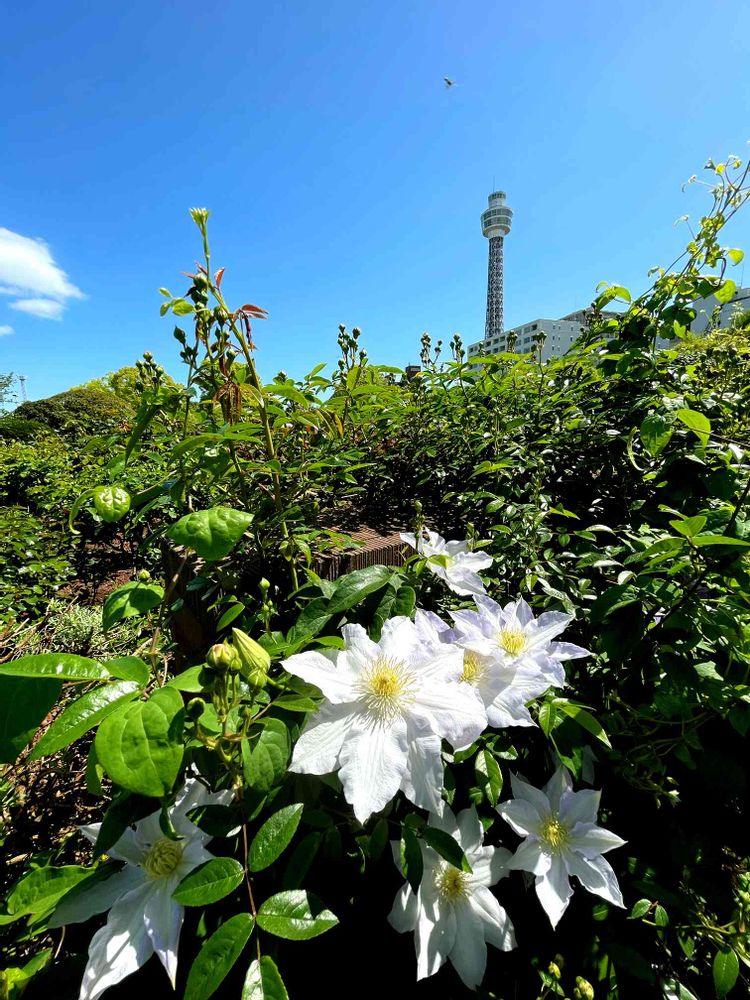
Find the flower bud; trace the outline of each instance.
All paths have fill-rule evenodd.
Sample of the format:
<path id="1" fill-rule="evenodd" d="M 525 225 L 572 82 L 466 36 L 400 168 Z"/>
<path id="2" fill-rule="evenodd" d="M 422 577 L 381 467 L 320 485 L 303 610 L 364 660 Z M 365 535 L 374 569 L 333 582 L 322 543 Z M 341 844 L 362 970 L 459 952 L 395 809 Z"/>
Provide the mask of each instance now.
<path id="1" fill-rule="evenodd" d="M 216 671 L 223 672 L 232 669 L 234 665 L 238 662 L 238 655 L 235 649 L 228 642 L 214 644 L 209 651 L 206 658 L 206 663 L 208 667 Z"/>
<path id="2" fill-rule="evenodd" d="M 202 715 L 206 707 L 206 703 L 204 699 L 197 696 L 189 701 L 186 707 L 186 713 L 189 719 L 196 720 Z"/>
<path id="3" fill-rule="evenodd" d="M 150 582 L 152 578 L 150 572 L 144 569 L 138 572 L 137 578 L 138 582 L 145 583 Z"/>
<path id="4" fill-rule="evenodd" d="M 575 981 L 577 990 L 582 1000 L 594 1000 L 595 996 L 593 986 L 587 980 L 580 976 L 578 976 Z"/>
<path id="5" fill-rule="evenodd" d="M 561 977 L 561 971 L 558 965 L 553 961 L 549 962 L 548 970 L 549 974 L 553 976 L 558 981 Z"/>
<path id="6" fill-rule="evenodd" d="M 253 639 L 240 629 L 232 628 L 232 641 L 239 660 L 239 672 L 255 687 L 265 687 L 265 680 L 271 661 L 268 652 Z M 251 679 L 251 675 L 255 675 L 255 680 Z"/>

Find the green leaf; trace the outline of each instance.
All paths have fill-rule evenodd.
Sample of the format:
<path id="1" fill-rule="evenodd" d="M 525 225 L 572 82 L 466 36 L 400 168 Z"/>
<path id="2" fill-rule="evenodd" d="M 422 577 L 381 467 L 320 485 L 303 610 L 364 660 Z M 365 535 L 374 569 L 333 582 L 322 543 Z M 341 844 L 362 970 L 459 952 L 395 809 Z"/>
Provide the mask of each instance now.
<path id="1" fill-rule="evenodd" d="M 254 926 L 253 917 L 247 913 L 241 913 L 230 918 L 215 931 L 204 943 L 190 970 L 184 995 L 184 1000 L 208 1000 L 217 990 L 240 956 L 251 935 Z"/>
<path id="2" fill-rule="evenodd" d="M 707 443 L 711 428 L 711 424 L 708 418 L 703 414 L 691 409 L 680 409 L 676 411 L 676 417 L 687 427 L 697 435 L 703 445 Z"/>
<path id="3" fill-rule="evenodd" d="M 540 727 L 546 736 L 549 737 L 554 728 L 557 721 L 557 704 L 554 700 L 543 703 L 539 708 L 538 713 L 538 722 Z"/>
<path id="4" fill-rule="evenodd" d="M 235 546 L 249 527 L 254 515 L 223 506 L 217 506 L 206 510 L 193 512 L 181 518 L 168 529 L 167 536 L 173 541 L 194 550 L 200 557 L 209 561 L 214 561 L 224 558 Z"/>
<path id="5" fill-rule="evenodd" d="M 639 919 L 645 916 L 649 911 L 651 907 L 651 901 L 645 898 L 636 902 L 632 909 L 630 917 L 633 919 Z"/>
<path id="6" fill-rule="evenodd" d="M 59 696 L 62 686 L 60 682 L 54 683 L 45 679 L 5 676 L 0 676 L 0 763 L 12 763 L 33 738 L 39 725 L 47 715 Z"/>
<path id="7" fill-rule="evenodd" d="M 661 904 L 657 904 L 654 910 L 654 922 L 659 927 L 664 927 L 669 925 L 669 917 L 665 908 Z"/>
<path id="8" fill-rule="evenodd" d="M 652 457 L 656 458 L 668 443 L 673 433 L 671 421 L 659 413 L 654 413 L 647 416 L 641 424 L 640 429 L 641 440 L 645 448 Z"/>
<path id="9" fill-rule="evenodd" d="M 442 830 L 426 826 L 423 831 L 423 837 L 426 843 L 452 866 L 467 873 L 471 873 L 472 869 L 462 849 L 454 837 Z"/>
<path id="10" fill-rule="evenodd" d="M 304 806 L 300 802 L 283 808 L 274 814 L 263 824 L 254 838 L 248 853 L 248 866 L 251 871 L 258 872 L 270 866 L 283 852 L 292 840 L 299 824 Z"/>
<path id="11" fill-rule="evenodd" d="M 275 963 L 269 956 L 263 955 L 259 960 L 255 959 L 251 964 L 244 983 L 240 1000 L 289 1000 L 288 994 Z"/>
<path id="12" fill-rule="evenodd" d="M 720 303 L 725 304 L 730 302 L 736 293 L 737 289 L 736 283 L 730 279 L 726 279 L 718 289 L 714 293 L 715 297 Z"/>
<path id="13" fill-rule="evenodd" d="M 7 898 L 6 905 L 7 911 L 14 919 L 31 914 L 42 914 L 53 908 L 62 897 L 79 883 L 95 874 L 90 867 L 72 865 L 60 867 L 45 867 L 34 870 L 15 884 Z"/>
<path id="14" fill-rule="evenodd" d="M 402 824 L 401 855 L 402 870 L 414 893 L 416 894 L 422 879 L 424 863 L 421 847 L 417 838 L 412 829 L 407 824 Z"/>
<path id="15" fill-rule="evenodd" d="M 258 926 L 276 936 L 291 940 L 306 940 L 319 936 L 338 924 L 338 918 L 313 895 L 301 889 L 280 892 L 266 900 L 258 910 L 257 918 Z"/>
<path id="16" fill-rule="evenodd" d="M 282 888 L 287 889 L 300 887 L 324 838 L 322 833 L 314 831 L 302 839 L 292 853 L 286 866 L 282 879 Z"/>
<path id="17" fill-rule="evenodd" d="M 164 588 L 157 584 L 132 581 L 111 592 L 104 604 L 102 614 L 102 627 L 105 632 L 114 624 L 127 618 L 144 614 L 161 604 L 164 597 Z"/>
<path id="18" fill-rule="evenodd" d="M 712 970 L 715 990 L 717 998 L 725 998 L 736 983 L 739 973 L 739 964 L 737 954 L 730 948 L 719 950 L 714 958 Z"/>
<path id="19" fill-rule="evenodd" d="M 121 705 L 132 701 L 140 690 L 140 685 L 133 681 L 118 681 L 111 684 L 100 686 L 87 692 L 68 706 L 53 722 L 36 745 L 29 758 L 32 761 L 55 753 L 76 740 L 98 724 Z"/>
<path id="20" fill-rule="evenodd" d="M 688 538 L 692 538 L 700 532 L 707 522 L 707 518 L 702 515 L 698 515 L 678 520 L 671 520 L 669 523 L 674 530 Z"/>
<path id="21" fill-rule="evenodd" d="M 571 718 L 580 726 L 598 739 L 605 745 L 611 748 L 611 744 L 607 735 L 603 728 L 596 718 L 584 708 L 569 701 L 560 700 L 555 703 L 556 707 L 560 709 Z"/>
<path id="22" fill-rule="evenodd" d="M 368 595 L 378 590 L 389 582 L 394 572 L 385 566 L 370 566 L 352 572 L 340 578 L 336 583 L 336 588 L 328 603 L 327 612 L 331 615 L 347 610 L 359 603 Z"/>
<path id="23" fill-rule="evenodd" d="M 282 721 L 275 719 L 268 719 L 255 746 L 251 750 L 247 741 L 242 742 L 243 770 L 247 783 L 257 791 L 268 792 L 285 774 L 290 748 L 289 732 Z"/>
<path id="24" fill-rule="evenodd" d="M 369 856 L 372 860 L 378 860 L 388 844 L 388 821 L 382 816 L 376 823 L 368 839 L 367 849 Z"/>
<path id="25" fill-rule="evenodd" d="M 203 691 L 206 686 L 204 682 L 206 675 L 204 675 L 204 665 L 200 664 L 186 669 L 169 680 L 165 686 L 174 688 L 177 690 L 189 693 L 197 693 Z"/>
<path id="26" fill-rule="evenodd" d="M 317 711 L 320 707 L 319 703 L 310 698 L 307 698 L 300 695 L 284 695 L 274 701 L 274 707 L 285 710 L 286 711 L 304 713 Z"/>
<path id="27" fill-rule="evenodd" d="M 148 666 L 141 658 L 134 656 L 125 656 L 121 657 L 117 657 L 107 661 L 106 667 L 113 676 L 123 680 L 134 681 L 142 688 L 147 685 L 150 677 L 150 670 Z"/>
<path id="28" fill-rule="evenodd" d="M 477 755 L 475 761 L 475 773 L 477 781 L 487 799 L 493 807 L 497 805 L 503 785 L 503 776 L 499 765 L 491 753 L 487 750 L 481 750 Z"/>
<path id="29" fill-rule="evenodd" d="M 735 248 L 731 248 L 726 250 L 727 255 L 735 266 L 743 260 L 744 256 L 744 252 L 740 249 Z"/>
<path id="30" fill-rule="evenodd" d="M 240 885 L 244 876 L 244 870 L 236 859 L 225 857 L 216 857 L 194 868 L 179 884 L 173 894 L 173 898 L 179 903 L 186 906 L 198 906 L 211 904 L 223 898 Z"/>
<path id="31" fill-rule="evenodd" d="M 708 534 L 698 535 L 693 538 L 693 543 L 697 546 L 706 546 L 717 545 L 734 546 L 742 548 L 750 548 L 750 542 L 741 539 L 719 534 L 706 533 Z"/>
<path id="32" fill-rule="evenodd" d="M 105 680 L 111 679 L 109 672 L 100 662 L 81 656 L 64 653 L 46 653 L 22 657 L 0 665 L 0 676 L 10 676 L 36 678 L 46 678 L 70 682 Z"/>
<path id="33" fill-rule="evenodd" d="M 184 711 L 182 697 L 175 688 L 163 687 L 155 691 L 149 700 L 120 707 L 100 724 L 95 741 L 99 761 L 113 780 L 122 788 L 145 796 L 162 797 L 171 791 L 181 766 L 184 748 L 182 738 Z"/>

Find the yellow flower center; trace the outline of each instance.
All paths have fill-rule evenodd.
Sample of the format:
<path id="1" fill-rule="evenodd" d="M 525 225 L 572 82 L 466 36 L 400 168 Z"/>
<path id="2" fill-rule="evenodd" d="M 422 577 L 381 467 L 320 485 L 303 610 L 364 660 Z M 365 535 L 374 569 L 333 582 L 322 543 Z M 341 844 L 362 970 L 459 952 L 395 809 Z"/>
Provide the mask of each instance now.
<path id="1" fill-rule="evenodd" d="M 436 879 L 436 888 L 441 899 L 448 903 L 455 903 L 465 898 L 468 893 L 468 874 L 450 865 L 446 865 L 438 871 Z"/>
<path id="2" fill-rule="evenodd" d="M 464 652 L 463 671 L 460 680 L 472 685 L 476 685 L 481 679 L 485 670 L 485 666 L 478 655 L 479 654 L 469 651 Z"/>
<path id="3" fill-rule="evenodd" d="M 545 821 L 540 830 L 540 838 L 553 850 L 559 850 L 568 841 L 569 832 L 566 826 L 556 817 L 552 817 Z"/>
<path id="4" fill-rule="evenodd" d="M 182 844 L 164 837 L 156 841 L 147 853 L 142 863 L 143 869 L 150 878 L 155 879 L 167 877 L 174 872 L 181 860 L 183 852 Z"/>
<path id="5" fill-rule="evenodd" d="M 400 713 L 413 699 L 413 678 L 402 662 L 380 657 L 365 673 L 362 680 L 362 686 L 367 706 L 370 712 L 379 719 L 390 720 Z"/>
<path id="6" fill-rule="evenodd" d="M 497 641 L 499 646 L 512 657 L 517 657 L 526 649 L 527 641 L 524 631 L 518 628 L 509 627 L 500 629 L 497 637 Z"/>

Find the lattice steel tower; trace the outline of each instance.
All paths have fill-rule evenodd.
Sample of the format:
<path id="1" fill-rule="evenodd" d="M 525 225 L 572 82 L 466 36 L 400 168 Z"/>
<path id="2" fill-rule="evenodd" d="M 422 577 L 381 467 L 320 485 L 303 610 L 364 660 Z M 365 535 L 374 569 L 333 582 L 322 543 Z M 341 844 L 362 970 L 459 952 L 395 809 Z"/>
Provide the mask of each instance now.
<path id="1" fill-rule="evenodd" d="M 505 202 L 505 192 L 497 191 L 489 195 L 488 202 L 490 207 L 481 214 L 482 233 L 489 241 L 489 250 L 485 341 L 503 333 L 503 253 L 504 237 L 510 232 L 512 221 L 512 210 Z"/>

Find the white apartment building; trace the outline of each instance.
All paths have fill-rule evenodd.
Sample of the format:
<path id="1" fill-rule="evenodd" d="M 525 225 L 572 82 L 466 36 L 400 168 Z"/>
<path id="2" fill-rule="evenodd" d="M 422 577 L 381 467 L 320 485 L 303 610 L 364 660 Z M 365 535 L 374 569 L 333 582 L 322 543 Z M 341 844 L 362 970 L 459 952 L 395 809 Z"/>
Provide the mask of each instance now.
<path id="1" fill-rule="evenodd" d="M 731 325 L 733 317 L 741 313 L 750 311 L 750 287 L 736 289 L 735 294 L 728 303 L 720 304 L 714 295 L 696 300 L 694 304 L 696 311 L 696 318 L 691 324 L 691 332 L 699 334 L 703 333 L 710 327 L 714 329 L 725 328 Z"/>
<path id="2" fill-rule="evenodd" d="M 514 351 L 518 353 L 536 352 L 535 339 L 542 331 L 546 336 L 542 349 L 542 361 L 564 354 L 581 334 L 586 325 L 585 312 L 581 310 L 567 315 L 559 319 L 548 319 L 540 318 L 528 323 L 515 327 L 501 335 L 469 345 L 468 350 L 468 361 L 477 355 L 500 353 L 507 349 L 508 335 L 515 335 Z"/>

